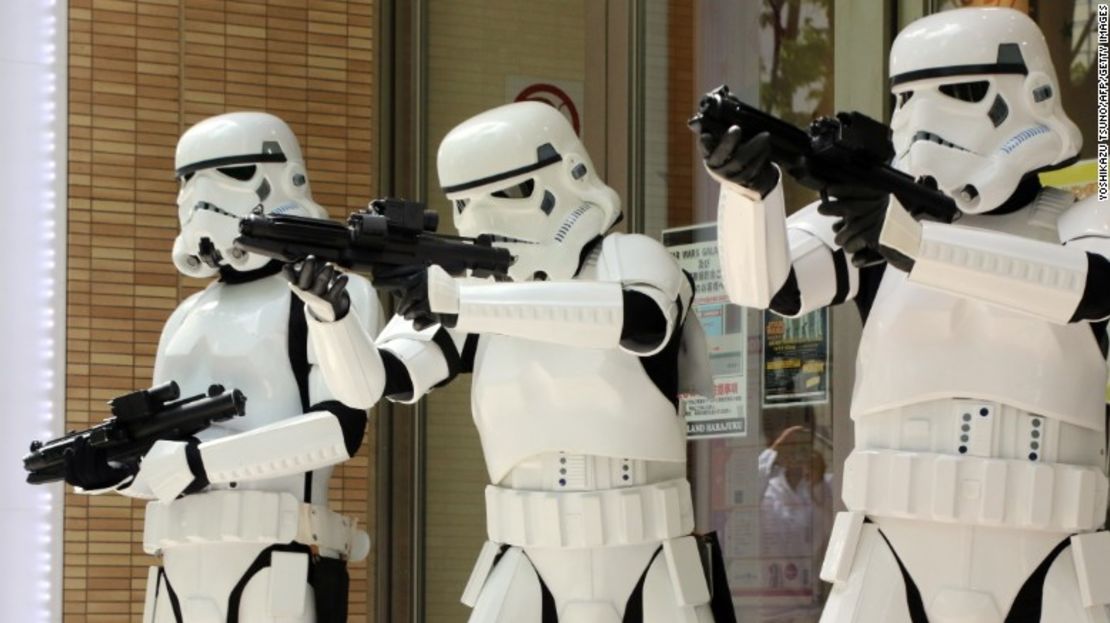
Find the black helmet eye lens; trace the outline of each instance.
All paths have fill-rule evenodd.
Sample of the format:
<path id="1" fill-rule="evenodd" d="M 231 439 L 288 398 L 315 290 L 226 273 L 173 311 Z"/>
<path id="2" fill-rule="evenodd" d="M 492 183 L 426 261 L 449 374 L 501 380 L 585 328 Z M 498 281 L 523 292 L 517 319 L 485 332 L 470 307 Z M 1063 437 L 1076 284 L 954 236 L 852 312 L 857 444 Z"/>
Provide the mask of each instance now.
<path id="1" fill-rule="evenodd" d="M 947 84 L 939 86 L 940 92 L 952 98 L 967 102 L 973 103 L 981 101 L 986 97 L 990 87 L 990 81 L 976 81 Z"/>
<path id="2" fill-rule="evenodd" d="M 530 197 L 535 187 L 535 183 L 533 179 L 529 179 L 525 181 L 492 193 L 492 196 L 501 198 L 514 199 L 518 199 Z"/>
<path id="3" fill-rule="evenodd" d="M 898 94 L 898 106 L 901 107 L 905 106 L 908 101 L 913 97 L 914 91 L 910 90 L 911 91 L 905 91 Z"/>
<path id="4" fill-rule="evenodd" d="M 216 169 L 221 173 L 239 181 L 247 181 L 253 178 L 257 169 L 257 165 L 244 165 L 246 166 L 223 167 Z"/>

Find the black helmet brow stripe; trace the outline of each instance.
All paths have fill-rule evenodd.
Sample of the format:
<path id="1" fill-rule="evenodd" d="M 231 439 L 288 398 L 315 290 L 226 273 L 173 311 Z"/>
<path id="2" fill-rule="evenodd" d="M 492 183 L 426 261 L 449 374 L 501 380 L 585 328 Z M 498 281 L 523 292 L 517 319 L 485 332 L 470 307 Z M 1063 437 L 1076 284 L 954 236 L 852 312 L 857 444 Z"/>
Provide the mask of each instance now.
<path id="1" fill-rule="evenodd" d="M 483 178 L 441 188 L 443 192 L 448 194 L 467 190 L 507 179 L 546 167 L 562 160 L 562 156 L 548 142 L 537 149 L 537 162 Z"/>
<path id="2" fill-rule="evenodd" d="M 891 77 L 890 82 L 892 87 L 908 82 L 932 78 L 978 74 L 1009 74 L 1028 75 L 1028 68 L 1022 55 L 1020 45 L 1016 43 L 1003 43 L 998 46 L 996 62 L 992 63 L 946 66 L 923 69 L 901 73 Z"/>
<path id="3" fill-rule="evenodd" d="M 893 76 L 890 80 L 891 86 L 896 86 L 903 83 L 932 78 L 980 74 L 1011 74 L 1028 75 L 1028 68 L 1023 64 L 999 64 L 982 64 L 949 66 L 932 68 L 907 72 Z"/>
<path id="4" fill-rule="evenodd" d="M 181 177 L 200 170 L 234 165 L 279 162 L 286 162 L 288 158 L 282 153 L 265 153 L 223 157 L 200 161 L 186 165 L 176 169 L 176 176 Z"/>

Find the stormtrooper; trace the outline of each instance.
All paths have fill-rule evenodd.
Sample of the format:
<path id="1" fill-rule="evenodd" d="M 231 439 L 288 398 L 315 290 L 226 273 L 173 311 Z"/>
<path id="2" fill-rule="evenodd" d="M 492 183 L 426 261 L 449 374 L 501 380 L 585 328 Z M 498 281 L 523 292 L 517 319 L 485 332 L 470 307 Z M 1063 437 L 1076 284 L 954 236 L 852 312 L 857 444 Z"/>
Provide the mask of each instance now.
<path id="1" fill-rule="evenodd" d="M 190 442 L 158 441 L 136 467 L 110 464 L 87 447 L 69 458 L 68 480 L 88 493 L 115 492 L 147 500 L 143 550 L 161 557 L 162 565 L 149 570 L 144 616 L 145 622 L 346 622 L 347 584 L 346 561 L 366 557 L 370 540 L 354 521 L 327 509 L 327 489 L 332 466 L 353 456 L 361 443 L 367 418 L 365 411 L 344 406 L 327 389 L 308 338 L 302 303 L 289 292 L 280 264 L 235 248 L 239 219 L 249 213 L 288 214 L 325 218 L 327 213 L 313 201 L 298 141 L 283 120 L 263 112 L 237 112 L 209 118 L 188 129 L 177 145 L 175 167 L 181 186 L 177 200 L 181 231 L 173 245 L 173 262 L 180 272 L 194 278 L 218 278 L 178 306 L 165 325 L 156 351 L 154 384 L 176 380 L 185 396 L 203 392 L 213 382 L 241 390 L 248 398 L 245 415 L 210 427 Z M 345 286 L 354 309 L 349 320 L 364 331 L 376 331 L 380 311 L 376 296 L 366 280 L 352 276 Z"/>
<path id="2" fill-rule="evenodd" d="M 944 12 L 915 21 L 897 36 L 890 55 L 891 86 L 898 103 L 892 121 L 897 167 L 919 178 L 929 178 L 958 204 L 955 223 L 930 222 L 911 216 L 912 208 L 859 188 L 836 189 L 833 198 L 785 218 L 779 172 L 767 162 L 766 135 L 742 140 L 736 127 L 721 136 L 700 136 L 708 170 L 722 182 L 719 210 L 722 266 L 729 295 L 736 303 L 794 316 L 853 299 L 864 317 L 851 410 L 856 444 L 844 467 L 843 500 L 849 510 L 836 517 L 821 576 L 834 585 L 821 620 L 827 623 L 875 621 L 993 623 L 1005 621 L 1106 622 L 1110 591 L 1110 535 L 1098 531 L 1106 516 L 1106 318 L 1110 313 L 1110 207 L 1041 185 L 1036 173 L 1070 163 L 1079 152 L 1081 135 L 1062 110 L 1057 79 L 1042 33 L 1028 16 L 1010 9 L 976 8 Z"/>
<path id="3" fill-rule="evenodd" d="M 620 218 L 618 195 L 600 180 L 587 152 L 561 113 L 542 103 L 504 105 L 463 122 L 448 134 L 438 150 L 439 180 L 452 204 L 455 225 L 462 236 L 488 235 L 516 256 L 508 282 L 452 278 L 437 266 L 417 271 L 404 286 L 398 313 L 374 342 L 355 319 L 350 319 L 320 297 L 338 300 L 332 267 L 302 269 L 296 289 L 309 308 L 310 335 L 329 386 L 349 406 L 365 407 L 384 397 L 409 404 L 461 373 L 472 372 L 472 407 L 491 483 L 486 490 L 488 536 L 463 595 L 473 622 L 634 621 L 713 621 L 710 592 L 700 558 L 686 469 L 684 420 L 676 415 L 679 359 L 705 355 L 699 324 L 687 315 L 693 292 L 690 281 L 660 243 L 641 235 L 605 234 Z"/>

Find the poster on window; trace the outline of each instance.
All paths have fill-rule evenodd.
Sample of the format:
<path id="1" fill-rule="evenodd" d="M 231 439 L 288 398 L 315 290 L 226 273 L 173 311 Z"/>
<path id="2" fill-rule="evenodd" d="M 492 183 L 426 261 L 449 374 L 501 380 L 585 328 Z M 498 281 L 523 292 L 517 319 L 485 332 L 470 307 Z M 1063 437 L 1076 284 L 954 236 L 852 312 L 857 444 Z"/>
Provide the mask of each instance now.
<path id="1" fill-rule="evenodd" d="M 717 249 L 716 223 L 663 230 L 662 237 L 663 243 L 680 264 L 694 279 L 696 292 L 692 309 L 702 324 L 706 336 L 714 387 L 714 397 L 680 396 L 680 413 L 686 418 L 688 439 L 746 436 L 749 430 L 746 410 L 747 384 L 745 373 L 747 338 L 745 309 L 728 303 L 721 278 Z"/>
<path id="2" fill-rule="evenodd" d="M 828 316 L 826 307 L 797 318 L 782 317 L 770 311 L 764 312 L 763 407 L 768 408 L 782 406 L 825 403 L 828 399 L 829 384 L 828 365 Z"/>

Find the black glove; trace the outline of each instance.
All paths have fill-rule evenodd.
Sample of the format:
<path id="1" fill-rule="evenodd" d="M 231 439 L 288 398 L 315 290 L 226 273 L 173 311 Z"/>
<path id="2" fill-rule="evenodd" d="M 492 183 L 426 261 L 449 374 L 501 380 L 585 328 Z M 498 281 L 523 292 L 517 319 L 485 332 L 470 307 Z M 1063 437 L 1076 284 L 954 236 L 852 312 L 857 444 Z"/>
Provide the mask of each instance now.
<path id="1" fill-rule="evenodd" d="M 350 309 L 350 298 L 345 289 L 349 278 L 329 263 L 323 263 L 313 256 L 309 256 L 297 265 L 287 264 L 283 269 L 283 275 L 296 289 L 296 293 L 308 305 L 309 309 L 318 320 L 327 321 L 327 318 L 323 318 L 324 306 L 330 306 L 333 317 L 331 320 L 339 320 L 346 316 Z"/>
<path id="2" fill-rule="evenodd" d="M 68 484 L 87 490 L 97 490 L 115 486 L 125 481 L 137 472 L 137 464 L 131 464 L 114 466 L 108 462 L 106 450 L 89 445 L 87 439 L 82 436 L 75 439 L 71 447 L 66 450 L 63 456 L 65 480 Z"/>
<path id="3" fill-rule="evenodd" d="M 725 179 L 760 193 L 763 198 L 774 189 L 778 182 L 779 174 L 771 162 L 771 141 L 769 133 L 763 132 L 745 141 L 739 127 L 733 125 L 722 136 L 702 131 L 698 122 L 694 121 L 692 126 L 699 135 L 699 146 L 701 154 L 708 168 Z"/>
<path id="4" fill-rule="evenodd" d="M 878 193 L 870 189 L 848 186 L 834 187 L 827 189 L 818 208 L 818 212 L 824 215 L 840 218 L 833 226 L 836 244 L 848 254 L 853 265 L 858 268 L 882 262 L 884 258 L 878 243 L 890 197 L 887 193 Z"/>
<path id="5" fill-rule="evenodd" d="M 391 293 L 396 298 L 395 313 L 413 322 L 414 328 L 422 330 L 435 324 L 442 324 L 453 327 L 456 316 L 452 314 L 438 314 L 432 311 L 429 303 L 427 268 L 423 266 L 402 266 L 389 271 L 376 271 L 374 277 L 374 285 Z"/>

